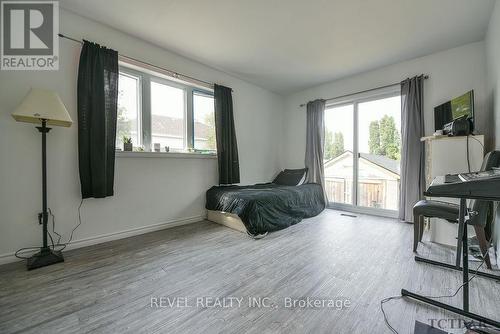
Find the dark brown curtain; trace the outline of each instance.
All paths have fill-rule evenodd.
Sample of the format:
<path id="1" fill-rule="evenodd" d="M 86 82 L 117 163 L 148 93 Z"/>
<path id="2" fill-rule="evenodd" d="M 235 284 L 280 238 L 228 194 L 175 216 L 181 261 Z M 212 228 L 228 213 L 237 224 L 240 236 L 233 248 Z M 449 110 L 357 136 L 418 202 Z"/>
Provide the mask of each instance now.
<path id="1" fill-rule="evenodd" d="M 218 162 L 219 180 L 219 184 L 232 184 L 240 182 L 239 163 L 237 143 L 234 124 L 233 110 L 232 93 L 231 88 L 218 85 L 214 85 L 215 114 L 216 136 Z"/>
<path id="2" fill-rule="evenodd" d="M 79 168 L 82 198 L 101 198 L 113 195 L 115 154 L 116 123 L 117 119 L 118 81 L 119 74 L 118 65 L 118 52 L 85 40 L 81 52 L 78 73 L 77 99 L 78 107 L 78 140 Z"/>

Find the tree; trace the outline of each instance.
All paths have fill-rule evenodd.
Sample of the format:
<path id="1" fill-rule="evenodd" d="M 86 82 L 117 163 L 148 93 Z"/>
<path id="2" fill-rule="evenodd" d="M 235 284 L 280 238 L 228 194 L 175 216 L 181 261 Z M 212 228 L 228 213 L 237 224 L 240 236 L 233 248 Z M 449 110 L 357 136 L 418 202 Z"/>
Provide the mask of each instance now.
<path id="1" fill-rule="evenodd" d="M 206 114 L 204 119 L 204 123 L 208 128 L 207 141 L 206 145 L 207 149 L 214 150 L 216 149 L 216 144 L 215 123 L 215 119 L 213 114 Z"/>
<path id="2" fill-rule="evenodd" d="M 369 149 L 371 154 L 382 155 L 394 160 L 400 160 L 400 136 L 398 131 L 397 131 L 395 122 L 393 116 L 384 115 L 380 120 L 371 122 L 369 128 Z"/>
<path id="3" fill-rule="evenodd" d="M 381 152 L 386 156 L 391 159 L 398 160 L 400 159 L 400 137 L 396 127 L 394 119 L 392 116 L 384 115 L 380 121 L 380 144 Z"/>
<path id="4" fill-rule="evenodd" d="M 334 134 L 333 149 L 333 157 L 336 157 L 344 153 L 344 140 L 343 135 L 341 132 L 337 132 Z"/>
<path id="5" fill-rule="evenodd" d="M 379 122 L 377 121 L 372 121 L 369 126 L 369 152 L 372 154 L 380 154 L 380 129 Z"/>
<path id="6" fill-rule="evenodd" d="M 334 158 L 340 155 L 344 152 L 344 140 L 342 132 L 337 132 L 333 134 L 330 130 L 326 130 L 325 137 L 324 156 L 325 160 L 329 160 Z"/>
<path id="7" fill-rule="evenodd" d="M 132 127 L 131 120 L 129 120 L 126 114 L 126 108 L 123 106 L 119 104 L 117 110 L 117 130 L 116 139 L 117 137 L 121 141 L 123 137 L 131 137 L 131 131 Z M 124 95 L 124 91 L 123 90 L 119 90 L 119 97 L 118 101 Z"/>
<path id="8" fill-rule="evenodd" d="M 332 159 L 333 155 L 333 135 L 331 131 L 327 130 L 326 131 L 325 135 L 324 154 L 324 158 L 325 160 L 329 160 Z"/>

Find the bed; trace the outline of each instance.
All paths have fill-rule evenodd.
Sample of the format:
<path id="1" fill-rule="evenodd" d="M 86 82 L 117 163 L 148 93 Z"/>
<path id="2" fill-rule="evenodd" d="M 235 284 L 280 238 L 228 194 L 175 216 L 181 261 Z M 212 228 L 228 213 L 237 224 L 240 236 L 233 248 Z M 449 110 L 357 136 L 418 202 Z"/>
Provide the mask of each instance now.
<path id="1" fill-rule="evenodd" d="M 246 186 L 215 186 L 209 189 L 206 194 L 206 205 L 208 220 L 212 221 L 254 236 L 283 229 L 298 223 L 304 218 L 316 216 L 325 209 L 325 200 L 321 185 L 314 183 L 309 183 L 296 186 L 280 185 L 273 183 L 266 183 Z"/>

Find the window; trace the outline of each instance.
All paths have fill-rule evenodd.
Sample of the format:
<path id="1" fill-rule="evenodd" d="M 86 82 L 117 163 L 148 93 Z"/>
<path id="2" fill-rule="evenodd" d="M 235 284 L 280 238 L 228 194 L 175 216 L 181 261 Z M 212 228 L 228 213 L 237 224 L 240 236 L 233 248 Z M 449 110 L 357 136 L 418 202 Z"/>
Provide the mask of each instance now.
<path id="1" fill-rule="evenodd" d="M 358 174 L 358 189 L 357 193 L 359 206 L 394 210 L 398 210 L 399 202 L 401 131 L 401 100 L 400 95 L 363 102 L 358 104 Z"/>
<path id="2" fill-rule="evenodd" d="M 354 173 L 352 157 L 344 160 L 343 155 L 349 156 L 349 152 L 353 152 L 353 115 L 354 111 L 353 104 L 347 104 L 326 109 L 325 112 L 325 144 L 324 148 L 325 172 L 325 187 L 328 198 L 330 202 L 351 204 L 352 200 L 352 189 Z"/>
<path id="3" fill-rule="evenodd" d="M 134 146 L 140 146 L 142 142 L 141 137 L 140 92 L 141 86 L 140 77 L 124 73 L 120 73 L 119 80 L 118 106 L 117 109 L 117 126 L 116 147 L 122 147 L 123 139 L 125 137 L 130 137 Z"/>
<path id="4" fill-rule="evenodd" d="M 325 143 L 324 152 L 325 188 L 330 204 L 334 207 L 346 209 L 345 205 L 380 211 L 393 212 L 398 211 L 399 199 L 400 167 L 401 133 L 401 110 L 400 93 L 396 90 L 389 90 L 376 93 L 370 96 L 354 96 L 335 103 L 335 101 L 325 107 Z"/>
<path id="5" fill-rule="evenodd" d="M 171 148 L 183 150 L 186 146 L 186 129 L 185 122 L 186 96 L 186 91 L 183 89 L 152 81 L 151 84 L 151 139 L 152 145 L 159 143 L 161 147 L 169 146 Z"/>
<path id="6" fill-rule="evenodd" d="M 215 136 L 214 99 L 212 90 L 192 86 L 186 83 L 169 80 L 162 75 L 147 70 L 141 71 L 120 64 L 116 149 L 119 150 L 123 149 L 123 137 L 131 137 L 134 150 L 155 151 L 159 148 L 161 152 L 193 152 L 210 153 L 216 151 Z"/>
<path id="7" fill-rule="evenodd" d="M 198 91 L 193 92 L 193 108 L 194 118 L 193 116 L 194 124 L 194 149 L 209 150 L 216 151 L 215 132 L 214 96 Z"/>

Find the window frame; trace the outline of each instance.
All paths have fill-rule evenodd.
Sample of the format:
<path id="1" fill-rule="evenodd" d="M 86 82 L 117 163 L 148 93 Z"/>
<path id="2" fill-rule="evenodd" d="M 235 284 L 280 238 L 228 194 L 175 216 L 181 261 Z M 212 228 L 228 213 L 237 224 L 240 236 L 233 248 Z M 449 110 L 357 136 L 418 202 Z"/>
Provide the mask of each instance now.
<path id="1" fill-rule="evenodd" d="M 151 93 L 151 83 L 153 82 L 184 90 L 184 113 L 183 136 L 183 147 L 180 152 L 176 147 L 171 153 L 185 153 L 196 154 L 197 151 L 194 146 L 194 121 L 193 94 L 197 93 L 210 97 L 214 97 L 213 89 L 203 87 L 195 86 L 185 82 L 170 80 L 164 75 L 145 69 L 141 70 L 120 60 L 119 65 L 119 75 L 123 74 L 139 78 L 140 87 L 138 101 L 139 99 L 140 133 L 140 144 L 144 149 L 145 152 L 152 153 L 158 153 L 153 150 L 152 145 L 152 126 Z M 204 153 L 198 152 L 200 154 L 210 154 L 214 155 L 217 153 L 216 149 L 203 151 Z"/>

